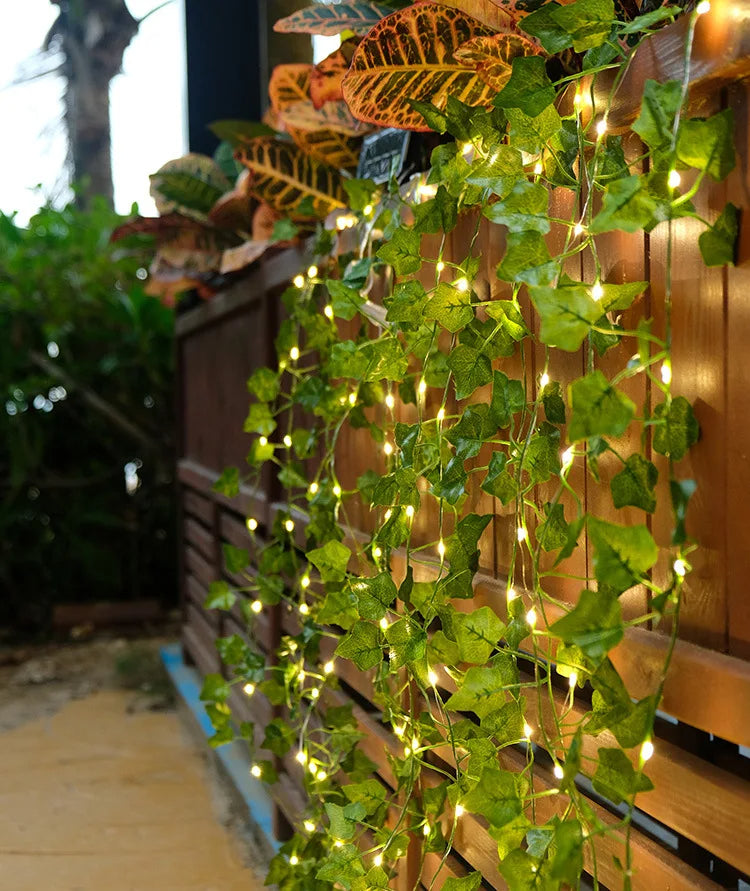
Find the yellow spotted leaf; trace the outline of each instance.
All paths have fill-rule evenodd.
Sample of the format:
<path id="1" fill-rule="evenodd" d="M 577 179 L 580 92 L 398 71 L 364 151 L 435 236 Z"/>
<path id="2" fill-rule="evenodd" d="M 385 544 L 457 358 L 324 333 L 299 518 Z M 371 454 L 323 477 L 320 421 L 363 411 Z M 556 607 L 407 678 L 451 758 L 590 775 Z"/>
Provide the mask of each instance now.
<path id="1" fill-rule="evenodd" d="M 274 67 L 269 83 L 269 96 L 271 107 L 274 113 L 280 115 L 292 104 L 310 100 L 310 83 L 313 66 L 309 64 L 282 64 Z"/>
<path id="2" fill-rule="evenodd" d="M 423 1 L 393 13 L 380 21 L 361 42 L 354 54 L 350 68 L 343 80 L 344 98 L 355 117 L 380 126 L 425 131 L 430 130 L 421 114 L 409 105 L 409 99 L 431 102 L 440 108 L 444 107 L 450 94 L 470 106 L 490 105 L 495 91 L 473 71 L 461 64 L 454 56 L 456 50 L 473 38 L 491 36 L 493 32 L 463 11 Z"/>
<path id="3" fill-rule="evenodd" d="M 511 76 L 513 59 L 520 56 L 542 54 L 542 48 L 527 38 L 509 33 L 501 33 L 486 37 L 475 37 L 460 46 L 453 54 L 459 63 L 475 70 L 478 76 L 493 89 L 499 91 Z"/>
<path id="4" fill-rule="evenodd" d="M 355 50 L 360 38 L 354 37 L 345 41 L 333 52 L 314 66 L 311 75 L 309 94 L 315 108 L 320 109 L 325 103 L 343 99 L 342 79 L 350 65 Z"/>
<path id="5" fill-rule="evenodd" d="M 274 26 L 274 31 L 288 33 L 305 33 L 328 36 L 335 36 L 344 31 L 350 31 L 356 34 L 365 34 L 384 16 L 391 12 L 387 7 L 359 0 L 334 4 L 317 4 L 306 7 L 276 22 Z"/>
<path id="6" fill-rule="evenodd" d="M 341 133 L 354 136 L 363 135 L 373 129 L 365 123 L 354 118 L 343 100 L 328 102 L 319 109 L 315 108 L 310 99 L 290 104 L 281 111 L 280 115 L 287 131 L 293 129 L 306 130 L 329 129 Z"/>
<path id="7" fill-rule="evenodd" d="M 302 200 L 309 197 L 314 207 L 314 216 L 322 219 L 334 210 L 345 207 L 346 197 L 339 172 L 331 167 L 324 164 L 297 146 L 280 140 L 265 137 L 250 140 L 239 148 L 236 155 L 239 161 L 251 171 L 249 190 L 260 201 L 266 202 L 278 212 L 293 219 L 309 219 L 308 215 L 302 215 L 296 210 Z"/>

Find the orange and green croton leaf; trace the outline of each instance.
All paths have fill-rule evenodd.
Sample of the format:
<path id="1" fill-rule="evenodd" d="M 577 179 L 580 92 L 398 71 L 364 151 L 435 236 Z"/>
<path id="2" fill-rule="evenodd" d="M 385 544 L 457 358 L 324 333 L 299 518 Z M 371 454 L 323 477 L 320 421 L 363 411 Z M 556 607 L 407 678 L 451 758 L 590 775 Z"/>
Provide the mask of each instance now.
<path id="1" fill-rule="evenodd" d="M 380 126 L 425 131 L 430 130 L 420 113 L 412 107 L 409 100 L 430 102 L 442 109 L 450 95 L 469 105 L 479 106 L 491 104 L 495 90 L 456 58 L 455 52 L 473 38 L 489 38 L 494 32 L 462 11 L 430 2 L 417 2 L 382 19 L 366 36 L 355 51 L 350 69 L 343 79 L 344 97 L 355 117 Z"/>
<path id="2" fill-rule="evenodd" d="M 333 52 L 314 66 L 311 74 L 310 87 L 310 97 L 315 108 L 319 109 L 327 102 L 343 100 L 343 93 L 342 80 L 350 65 L 355 50 L 360 38 L 353 37 L 346 40 Z"/>
<path id="3" fill-rule="evenodd" d="M 454 54 L 459 63 L 475 70 L 480 79 L 498 92 L 511 77 L 513 59 L 522 56 L 543 54 L 542 48 L 527 38 L 514 34 L 506 33 L 500 33 L 487 37 L 475 37 L 468 41 L 457 49 Z"/>
<path id="4" fill-rule="evenodd" d="M 306 33 L 327 36 L 334 36 L 348 30 L 356 34 L 365 34 L 384 16 L 391 11 L 386 7 L 371 2 L 343 2 L 335 4 L 317 4 L 306 7 L 276 22 L 274 26 L 274 31 L 286 33 Z"/>

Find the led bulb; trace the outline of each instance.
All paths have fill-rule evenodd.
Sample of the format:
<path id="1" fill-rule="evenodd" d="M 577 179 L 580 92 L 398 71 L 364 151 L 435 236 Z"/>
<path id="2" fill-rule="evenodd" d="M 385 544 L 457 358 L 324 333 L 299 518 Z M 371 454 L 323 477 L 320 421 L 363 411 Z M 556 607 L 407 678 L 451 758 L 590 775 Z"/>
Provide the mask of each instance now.
<path id="1" fill-rule="evenodd" d="M 310 613 L 310 607 L 306 602 L 302 602 L 299 606 L 299 613 L 305 616 Z"/>
<path id="2" fill-rule="evenodd" d="M 710 11 L 711 7 L 709 0 L 701 0 L 695 8 L 696 15 L 704 15 Z"/>
<path id="3" fill-rule="evenodd" d="M 574 451 L 572 446 L 562 452 L 561 457 L 561 462 L 563 470 L 567 470 L 572 464 L 574 460 Z"/>
<path id="4" fill-rule="evenodd" d="M 580 237 L 583 233 L 585 231 L 583 225 L 577 222 L 574 227 L 573 232 L 575 237 Z"/>
<path id="5" fill-rule="evenodd" d="M 260 766 L 256 764 L 253 764 L 250 770 L 251 774 L 256 778 L 260 777 L 262 773 Z"/>
<path id="6" fill-rule="evenodd" d="M 569 676 L 568 681 L 569 686 L 571 689 L 576 687 L 578 680 L 578 676 L 576 672 L 572 672 Z"/>
<path id="7" fill-rule="evenodd" d="M 519 543 L 523 542 L 527 538 L 528 534 L 526 529 L 522 526 L 518 526 L 516 534 L 517 534 L 517 539 Z"/>
<path id="8" fill-rule="evenodd" d="M 430 835 L 431 829 L 429 823 L 425 823 L 423 827 L 423 835 L 426 837 Z"/>
<path id="9" fill-rule="evenodd" d="M 268 440 L 266 436 L 261 436 L 259 439 L 259 445 L 264 448 L 268 445 Z"/>
<path id="10" fill-rule="evenodd" d="M 524 722 L 523 731 L 524 736 L 526 740 L 530 740 L 534 732 L 532 727 L 526 722 Z"/>
<path id="11" fill-rule="evenodd" d="M 675 189 L 679 186 L 681 182 L 681 178 L 680 174 L 677 170 L 673 169 L 668 173 L 668 186 L 673 189 Z"/>
<path id="12" fill-rule="evenodd" d="M 326 771 L 322 770 L 319 770 L 316 775 L 316 779 L 321 782 L 327 779 L 327 775 Z"/>
<path id="13" fill-rule="evenodd" d="M 385 513 L 384 516 L 385 521 L 388 521 L 392 515 L 392 509 L 388 508 Z"/>
<path id="14" fill-rule="evenodd" d="M 688 568 L 686 562 L 679 558 L 674 561 L 673 565 L 673 569 L 676 575 L 681 578 L 684 578 L 687 573 Z"/>
<path id="15" fill-rule="evenodd" d="M 672 380 L 672 371 L 670 363 L 667 361 L 661 365 L 660 373 L 662 381 L 665 385 L 669 385 Z"/>
<path id="16" fill-rule="evenodd" d="M 564 775 L 564 771 L 561 765 L 555 764 L 553 769 L 553 773 L 555 777 L 559 780 L 563 779 Z"/>
<path id="17" fill-rule="evenodd" d="M 465 810 L 464 806 L 460 804 L 456 804 L 454 809 L 455 817 L 458 818 L 462 816 L 465 812 Z"/>
<path id="18" fill-rule="evenodd" d="M 306 820 L 303 824 L 305 830 L 310 833 L 314 832 L 316 829 L 316 824 L 310 820 Z"/>
<path id="19" fill-rule="evenodd" d="M 257 530 L 258 526 L 258 520 L 252 517 L 246 520 L 246 526 L 249 532 L 253 532 Z"/>
<path id="20" fill-rule="evenodd" d="M 383 450 L 386 456 L 391 456 L 394 450 L 393 446 L 390 442 L 386 441 L 383 446 Z"/>
<path id="21" fill-rule="evenodd" d="M 332 305 L 326 304 L 324 307 L 323 311 L 326 317 L 331 321 L 334 317 L 334 311 Z"/>
<path id="22" fill-rule="evenodd" d="M 299 864 L 299 859 L 297 855 L 291 855 L 289 859 L 289 862 L 291 866 L 295 866 Z"/>
<path id="23" fill-rule="evenodd" d="M 317 700 L 319 697 L 320 693 L 319 689 L 315 688 L 314 688 L 310 690 L 310 698 L 313 700 Z"/>
<path id="24" fill-rule="evenodd" d="M 509 587 L 506 593 L 506 597 L 507 603 L 511 603 L 513 601 L 518 598 L 518 594 L 513 587 Z"/>
<path id="25" fill-rule="evenodd" d="M 444 420 L 445 416 L 445 410 L 442 406 L 438 411 L 436 417 L 438 422 L 442 422 Z"/>
<path id="26" fill-rule="evenodd" d="M 334 842 L 334 846 L 335 848 L 339 848 L 343 847 L 343 842 L 340 840 L 335 840 Z"/>
<path id="27" fill-rule="evenodd" d="M 437 550 L 439 555 L 441 559 L 445 556 L 446 550 L 446 546 L 443 540 L 441 538 L 437 546 Z"/>
<path id="28" fill-rule="evenodd" d="M 654 754 L 654 745 L 652 741 L 647 740 L 641 745 L 640 756 L 641 760 L 644 762 L 648 761 Z"/>
<path id="29" fill-rule="evenodd" d="M 579 109 L 582 103 L 583 99 L 581 92 L 578 90 L 576 90 L 573 101 L 575 109 Z"/>
<path id="30" fill-rule="evenodd" d="M 549 374 L 545 371 L 541 376 L 539 382 L 540 387 L 543 389 L 549 384 L 550 380 Z"/>
<path id="31" fill-rule="evenodd" d="M 337 217 L 336 222 L 336 228 L 341 231 L 354 227 L 357 222 L 357 218 L 352 214 L 345 214 Z"/>
<path id="32" fill-rule="evenodd" d="M 292 361 L 296 361 L 300 358 L 300 353 L 299 348 L 295 346 L 290 349 L 289 355 Z"/>
<path id="33" fill-rule="evenodd" d="M 307 273 L 308 277 L 312 279 L 317 276 L 319 271 L 317 266 L 313 264 L 308 268 Z"/>
<path id="34" fill-rule="evenodd" d="M 372 548 L 372 552 L 371 552 L 374 559 L 379 559 L 382 555 L 382 549 L 378 546 L 376 544 L 376 546 Z"/>
<path id="35" fill-rule="evenodd" d="M 470 285 L 468 279 L 465 277 L 460 277 L 455 283 L 456 288 L 461 292 L 465 292 L 469 290 Z"/>
<path id="36" fill-rule="evenodd" d="M 388 409 L 392 410 L 395 405 L 395 400 L 393 395 L 389 393 L 385 398 L 385 403 Z"/>
<path id="37" fill-rule="evenodd" d="M 286 531 L 290 533 L 294 530 L 295 526 L 294 521 L 290 519 L 287 519 L 284 523 L 284 527 Z"/>
<path id="38" fill-rule="evenodd" d="M 309 487 L 308 491 L 311 495 L 315 495 L 318 491 L 319 487 L 317 482 L 312 482 Z"/>
<path id="39" fill-rule="evenodd" d="M 407 504 L 405 511 L 407 518 L 411 519 L 414 515 L 415 511 L 415 509 L 413 505 L 409 504 L 408 506 Z"/>
<path id="40" fill-rule="evenodd" d="M 461 153 L 465 156 L 471 152 L 473 148 L 473 144 L 470 142 L 465 142 L 461 144 Z"/>
<path id="41" fill-rule="evenodd" d="M 379 620 L 379 625 L 382 631 L 386 631 L 388 629 L 389 625 L 388 619 L 384 617 Z"/>
<path id="42" fill-rule="evenodd" d="M 283 441 L 284 445 L 288 448 L 292 447 L 292 440 L 291 436 L 287 434 L 287 435 L 284 436 Z"/>
<path id="43" fill-rule="evenodd" d="M 427 390 L 427 383 L 423 377 L 420 381 L 418 388 L 418 392 L 420 396 L 424 396 Z"/>
<path id="44" fill-rule="evenodd" d="M 368 204 L 364 207 L 363 212 L 364 216 L 368 217 L 372 215 L 374 210 L 373 206 L 372 204 Z"/>
<path id="45" fill-rule="evenodd" d="M 527 624 L 533 629 L 535 628 L 537 621 L 537 615 L 535 609 L 532 607 L 526 614 L 525 619 Z"/>
<path id="46" fill-rule="evenodd" d="M 357 393 L 353 392 L 349 394 L 348 400 L 350 405 L 353 406 L 356 404 L 357 400 Z"/>
<path id="47" fill-rule="evenodd" d="M 243 692 L 250 698 L 254 693 L 256 688 L 254 683 L 248 682 L 243 687 Z"/>
<path id="48" fill-rule="evenodd" d="M 308 588 L 311 582 L 310 578 L 307 574 L 300 579 L 300 584 L 303 589 L 304 589 Z"/>
<path id="49" fill-rule="evenodd" d="M 394 733 L 399 739 L 403 739 L 406 729 L 404 725 L 393 726 Z"/>
<path id="50" fill-rule="evenodd" d="M 374 856 L 373 860 L 373 864 L 376 868 L 382 866 L 383 860 L 383 856 L 382 854 L 378 854 Z"/>
<path id="51" fill-rule="evenodd" d="M 293 278 L 293 282 L 294 286 L 299 289 L 303 288 L 305 284 L 305 279 L 303 275 L 299 274 Z"/>
<path id="52" fill-rule="evenodd" d="M 419 197 L 428 199 L 433 198 L 436 196 L 438 188 L 437 185 L 431 184 L 419 184 L 417 188 L 417 193 Z"/>
<path id="53" fill-rule="evenodd" d="M 592 287 L 591 294 L 592 298 L 596 301 L 600 301 L 603 296 L 604 292 L 601 284 L 598 280 Z"/>
<path id="54" fill-rule="evenodd" d="M 438 261 L 436 264 L 436 270 L 438 274 L 443 272 L 445 268 L 445 263 L 442 261 Z"/>
<path id="55" fill-rule="evenodd" d="M 308 757 L 304 751 L 301 750 L 297 753 L 296 758 L 297 762 L 303 765 L 307 763 Z"/>
<path id="56" fill-rule="evenodd" d="M 599 138 L 603 137 L 607 130 L 607 123 L 606 118 L 602 118 L 597 122 L 596 127 L 596 132 Z"/>
<path id="57" fill-rule="evenodd" d="M 438 675 L 434 670 L 430 669 L 428 671 L 428 681 L 431 686 L 435 687 L 438 682 Z"/>
<path id="58" fill-rule="evenodd" d="M 543 166 L 541 162 L 540 161 L 535 164 L 533 171 L 534 175 L 541 175 L 543 171 Z"/>
<path id="59" fill-rule="evenodd" d="M 329 675 L 333 673 L 335 668 L 334 662 L 331 659 L 324 664 L 323 669 L 324 674 Z"/>
<path id="60" fill-rule="evenodd" d="M 253 613 L 258 614 L 262 611 L 263 605 L 261 601 L 256 599 L 251 604 L 251 609 Z"/>

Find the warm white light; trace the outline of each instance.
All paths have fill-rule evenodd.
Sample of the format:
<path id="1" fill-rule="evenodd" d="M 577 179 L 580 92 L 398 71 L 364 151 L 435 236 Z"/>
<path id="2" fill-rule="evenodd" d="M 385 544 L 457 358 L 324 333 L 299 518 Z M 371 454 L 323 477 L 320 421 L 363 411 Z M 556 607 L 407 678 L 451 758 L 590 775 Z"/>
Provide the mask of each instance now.
<path id="1" fill-rule="evenodd" d="M 334 843 L 334 847 L 339 848 L 343 847 L 343 842 L 339 840 L 335 840 Z"/>
<path id="2" fill-rule="evenodd" d="M 511 603 L 514 600 L 519 596 L 513 587 L 509 587 L 506 593 L 506 597 L 507 603 Z"/>
<path id="3" fill-rule="evenodd" d="M 412 749 L 416 754 L 416 752 L 420 746 L 420 742 L 419 738 L 415 737 L 414 737 L 412 741 Z"/>
<path id="4" fill-rule="evenodd" d="M 404 748 L 404 755 L 405 757 L 409 757 L 412 753 L 411 747 L 407 744 Z"/>
<path id="5" fill-rule="evenodd" d="M 290 358 L 292 361 L 296 361 L 300 358 L 300 353 L 299 348 L 295 346 L 290 349 Z"/>
<path id="6" fill-rule="evenodd" d="M 392 410 L 395 405 L 395 400 L 393 395 L 389 393 L 385 398 L 385 403 L 388 409 Z"/>
<path id="7" fill-rule="evenodd" d="M 671 169 L 668 175 L 668 186 L 673 189 L 678 188 L 681 182 L 681 178 L 680 174 L 676 169 Z"/>
<path id="8" fill-rule="evenodd" d="M 442 406 L 438 411 L 436 417 L 438 422 L 442 422 L 444 420 L 445 416 L 445 410 Z"/>
<path id="9" fill-rule="evenodd" d="M 311 582 L 311 581 L 309 576 L 306 575 L 301 578 L 300 583 L 302 588 L 304 589 L 308 588 Z"/>
<path id="10" fill-rule="evenodd" d="M 251 609 L 255 614 L 259 614 L 262 610 L 263 606 L 262 602 L 259 600 L 254 600 L 251 605 Z"/>
<path id="11" fill-rule="evenodd" d="M 293 278 L 293 282 L 294 286 L 301 290 L 305 284 L 305 279 L 303 275 L 299 274 Z"/>
<path id="12" fill-rule="evenodd" d="M 292 440 L 291 436 L 287 434 L 287 435 L 284 436 L 283 441 L 284 445 L 288 448 L 292 447 Z"/>
<path id="13" fill-rule="evenodd" d="M 438 675 L 434 670 L 430 669 L 428 671 L 428 681 L 431 686 L 436 686 L 438 681 Z"/>
<path id="14" fill-rule="evenodd" d="M 674 561 L 673 565 L 673 569 L 676 575 L 681 578 L 684 578 L 687 573 L 688 568 L 686 562 L 679 558 Z"/>
<path id="15" fill-rule="evenodd" d="M 336 484 L 335 486 L 334 484 L 332 491 L 335 497 L 337 498 L 341 497 L 342 493 L 342 489 L 341 489 L 340 485 Z"/>
<path id="16" fill-rule="evenodd" d="M 299 864 L 299 859 L 297 855 L 291 855 L 289 859 L 289 862 L 291 866 L 295 866 Z"/>
<path id="17" fill-rule="evenodd" d="M 454 811 L 456 819 L 462 816 L 465 812 L 465 810 L 464 806 L 460 804 L 456 804 Z"/>
<path id="18" fill-rule="evenodd" d="M 704 15 L 710 11 L 711 7 L 709 0 L 701 0 L 695 8 L 696 15 Z"/>
<path id="19" fill-rule="evenodd" d="M 574 458 L 574 450 L 572 446 L 562 452 L 561 457 L 561 461 L 562 467 L 565 471 L 572 465 Z"/>
<path id="20" fill-rule="evenodd" d="M 603 296 L 604 292 L 601 283 L 597 281 L 593 286 L 591 292 L 592 298 L 596 301 L 600 301 Z"/>
<path id="21" fill-rule="evenodd" d="M 257 530 L 258 526 L 258 520 L 252 517 L 246 520 L 246 526 L 249 532 L 253 532 Z"/>
<path id="22" fill-rule="evenodd" d="M 386 441 L 383 446 L 383 450 L 386 456 L 391 456 L 393 452 L 393 446 L 390 442 Z"/>
<path id="23" fill-rule="evenodd" d="M 296 758 L 297 762 L 303 765 L 307 763 L 308 757 L 304 751 L 301 750 L 297 753 Z"/>
<path id="24" fill-rule="evenodd" d="M 582 95 L 579 90 L 576 90 L 573 101 L 575 109 L 579 109 L 582 103 L 583 99 Z"/>
<path id="25" fill-rule="evenodd" d="M 310 695 L 311 699 L 316 700 L 319 698 L 320 692 L 318 688 L 314 688 L 310 690 Z"/>
<path id="26" fill-rule="evenodd" d="M 406 728 L 402 725 L 398 725 L 393 728 L 395 734 L 399 739 L 403 739 L 405 732 Z"/>
<path id="27" fill-rule="evenodd" d="M 461 277 L 456 281 L 455 285 L 458 290 L 462 292 L 465 292 L 469 290 L 469 280 L 465 277 Z"/>
<path id="28" fill-rule="evenodd" d="M 329 675 L 333 673 L 335 666 L 333 661 L 329 660 L 324 664 L 323 669 L 324 674 Z"/>
<path id="29" fill-rule="evenodd" d="M 417 193 L 419 197 L 428 199 L 433 198 L 436 196 L 438 189 L 437 185 L 420 183 L 417 188 Z"/>
<path id="30" fill-rule="evenodd" d="M 533 169 L 533 173 L 536 175 L 541 175 L 543 171 L 543 166 L 540 160 L 535 165 Z"/>
<path id="31" fill-rule="evenodd" d="M 670 384 L 672 380 L 672 373 L 671 364 L 667 361 L 662 364 L 660 372 L 661 376 L 662 382 L 666 385 Z"/>
<path id="32" fill-rule="evenodd" d="M 526 540 L 528 534 L 526 528 L 519 526 L 516 533 L 518 542 L 520 543 Z"/>
<path id="33" fill-rule="evenodd" d="M 336 226 L 339 231 L 342 231 L 355 226 L 357 222 L 357 218 L 352 214 L 344 214 L 337 217 Z"/>
<path id="34" fill-rule="evenodd" d="M 322 770 L 319 770 L 316 775 L 316 779 L 321 782 L 327 779 L 327 775 L 326 771 Z M 340 842 L 339 845 L 340 847 Z"/>
<path id="35" fill-rule="evenodd" d="M 406 515 L 409 519 L 413 518 L 415 511 L 415 510 L 414 506 L 410 504 L 411 505 L 407 505 L 405 511 Z"/>
<path id="36" fill-rule="evenodd" d="M 387 521 L 389 520 L 392 514 L 392 509 L 388 508 L 385 513 L 383 518 Z"/>
<path id="37" fill-rule="evenodd" d="M 318 268 L 316 265 L 312 265 L 307 269 L 307 274 L 310 279 L 315 278 L 318 274 Z"/>
<path id="38" fill-rule="evenodd" d="M 442 272 L 445 268 L 445 263 L 442 261 L 438 261 L 436 264 L 436 270 L 438 274 Z"/>
<path id="39" fill-rule="evenodd" d="M 527 611 L 525 618 L 527 624 L 533 629 L 536 625 L 537 621 L 537 615 L 535 610 L 533 607 Z"/>
<path id="40" fill-rule="evenodd" d="M 385 631 L 388 629 L 389 625 L 387 618 L 384 617 L 380 619 L 379 624 L 381 630 Z"/>
<path id="41" fill-rule="evenodd" d="M 369 204 L 365 206 L 363 210 L 363 214 L 368 217 L 372 215 L 374 209 L 372 204 Z"/>
<path id="42" fill-rule="evenodd" d="M 308 765 L 308 769 L 314 778 L 316 774 L 317 772 L 317 766 L 315 763 L 311 762 Z"/>
<path id="43" fill-rule="evenodd" d="M 348 400 L 350 405 L 353 406 L 356 404 L 357 400 L 357 393 L 353 392 L 349 394 Z"/>
<path id="44" fill-rule="evenodd" d="M 268 440 L 266 436 L 261 436 L 259 439 L 259 445 L 262 447 L 266 447 L 268 444 Z"/>
<path id="45" fill-rule="evenodd" d="M 315 831 L 316 827 L 315 823 L 309 820 L 305 820 L 303 824 L 304 829 L 308 832 L 311 833 Z"/>
<path id="46" fill-rule="evenodd" d="M 285 528 L 287 532 L 291 533 L 294 530 L 295 526 L 294 521 L 290 519 L 287 519 L 284 524 L 284 528 Z"/>
<path id="47" fill-rule="evenodd" d="M 302 602 L 299 606 L 299 610 L 300 614 L 305 615 L 305 616 L 309 614 L 310 610 L 309 606 L 306 602 Z"/>
<path id="48" fill-rule="evenodd" d="M 418 388 L 418 392 L 420 396 L 424 396 L 427 390 L 427 384 L 423 377 L 420 381 Z"/>
<path id="49" fill-rule="evenodd" d="M 379 559 L 382 555 L 382 550 L 380 547 L 376 545 L 376 546 L 372 548 L 372 555 L 374 559 Z"/>
<path id="50" fill-rule="evenodd" d="M 596 127 L 596 132 L 599 137 L 602 137 L 607 131 L 607 123 L 606 118 L 602 118 L 597 122 Z"/>
<path id="51" fill-rule="evenodd" d="M 464 142 L 461 146 L 461 153 L 465 156 L 471 152 L 473 148 L 473 144 L 470 142 Z"/>
<path id="52" fill-rule="evenodd" d="M 533 728 L 526 722 L 524 722 L 523 732 L 525 739 L 529 740 L 533 734 Z"/>
<path id="53" fill-rule="evenodd" d="M 443 558 L 446 552 L 446 547 L 444 542 L 441 538 L 437 546 L 437 550 L 440 557 Z"/>
<path id="54" fill-rule="evenodd" d="M 583 225 L 577 222 L 574 227 L 573 232 L 575 237 L 580 237 L 583 233 L 585 231 Z"/>
<path id="55" fill-rule="evenodd" d="M 374 856 L 373 860 L 373 864 L 376 868 L 382 866 L 383 860 L 383 856 L 382 854 L 378 854 Z"/>
<path id="56" fill-rule="evenodd" d="M 640 752 L 640 757 L 643 762 L 647 761 L 653 756 L 654 752 L 654 744 L 649 739 L 642 744 Z"/>
<path id="57" fill-rule="evenodd" d="M 260 766 L 255 764 L 251 767 L 250 771 L 253 776 L 257 778 L 261 776 L 262 772 Z"/>
<path id="58" fill-rule="evenodd" d="M 559 780 L 563 779 L 564 773 L 562 766 L 558 764 L 554 764 L 553 773 L 555 777 Z"/>
<path id="59" fill-rule="evenodd" d="M 311 495 L 315 495 L 318 491 L 319 487 L 317 483 L 318 482 L 312 482 L 309 487 L 308 491 Z"/>
<path id="60" fill-rule="evenodd" d="M 430 827 L 429 823 L 425 823 L 423 827 L 423 834 L 425 837 L 429 835 L 431 831 L 431 827 Z"/>
<path id="61" fill-rule="evenodd" d="M 575 688 L 577 684 L 578 680 L 578 676 L 576 672 L 573 672 L 569 675 L 568 682 L 570 688 Z"/>
<path id="62" fill-rule="evenodd" d="M 254 683 L 248 682 L 243 687 L 243 692 L 250 698 L 254 693 L 256 688 Z"/>
<path id="63" fill-rule="evenodd" d="M 543 389 L 549 384 L 550 380 L 549 373 L 545 372 L 540 377 L 539 385 Z"/>
<path id="64" fill-rule="evenodd" d="M 334 317 L 334 312 L 333 308 L 331 304 L 325 304 L 323 311 L 326 317 L 331 321 Z"/>

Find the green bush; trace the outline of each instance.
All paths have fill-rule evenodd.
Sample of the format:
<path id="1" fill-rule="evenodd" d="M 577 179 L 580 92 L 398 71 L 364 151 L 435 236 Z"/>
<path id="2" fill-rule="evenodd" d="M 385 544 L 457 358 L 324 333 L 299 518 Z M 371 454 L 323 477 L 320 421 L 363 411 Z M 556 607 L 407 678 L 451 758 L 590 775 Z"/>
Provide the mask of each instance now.
<path id="1" fill-rule="evenodd" d="M 120 599 L 148 596 L 171 600 L 175 584 L 173 534 L 173 315 L 142 288 L 151 240 L 134 238 L 110 245 L 110 233 L 123 221 L 102 202 L 88 210 L 43 208 L 22 228 L 12 216 L 0 215 L 0 437 L 5 445 L 0 451 L 0 585 L 5 595 L 0 601 L 0 622 L 18 627 L 44 627 L 55 602 Z M 127 493 L 125 466 L 131 464 L 130 480 L 137 490 Z"/>

